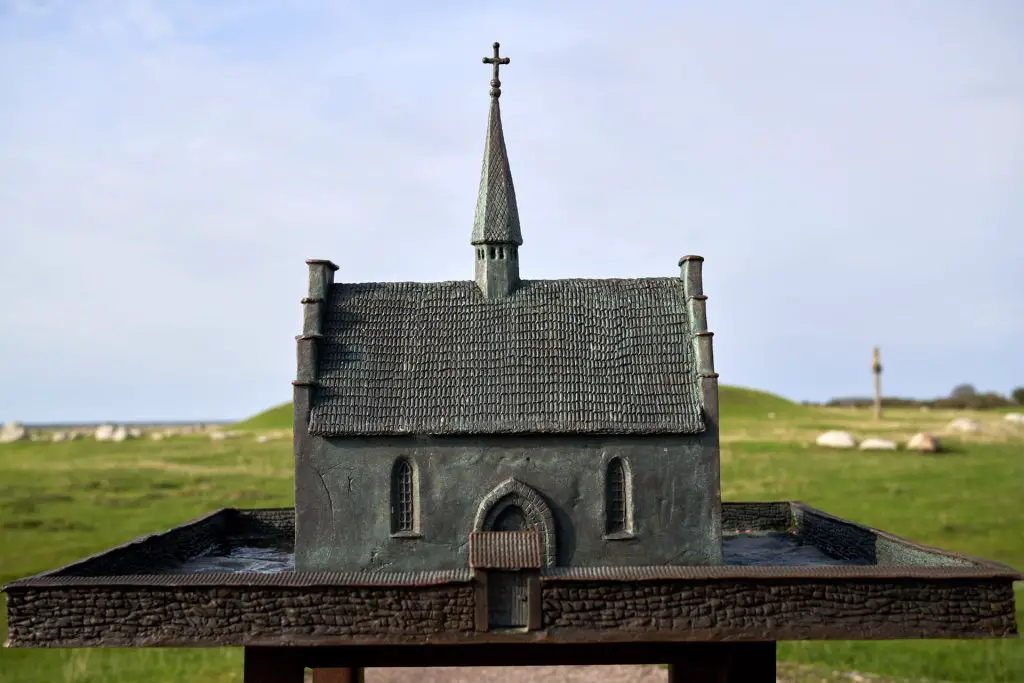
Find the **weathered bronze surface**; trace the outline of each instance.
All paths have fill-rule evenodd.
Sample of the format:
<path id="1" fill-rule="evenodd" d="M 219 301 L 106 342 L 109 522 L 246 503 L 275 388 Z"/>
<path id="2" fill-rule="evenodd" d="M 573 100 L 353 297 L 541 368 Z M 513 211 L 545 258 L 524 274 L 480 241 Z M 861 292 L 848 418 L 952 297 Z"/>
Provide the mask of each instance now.
<path id="1" fill-rule="evenodd" d="M 245 681 L 302 681 L 304 666 L 319 670 L 316 681 L 357 680 L 363 666 L 671 662 L 671 681 L 773 681 L 775 640 L 1005 637 L 1017 634 L 1012 583 L 1023 577 L 1010 567 L 924 547 L 793 502 L 720 504 L 718 386 L 702 281 L 703 257 L 684 256 L 678 277 L 592 280 L 520 280 L 520 220 L 500 115 L 499 43 L 494 44 L 487 136 L 472 234 L 474 281 L 434 283 L 335 283 L 336 264 L 310 259 L 294 387 L 295 509 L 222 510 L 167 532 L 142 538 L 62 568 L 8 584 L 8 647 L 246 647 Z"/>
<path id="2" fill-rule="evenodd" d="M 506 57 L 500 57 L 499 54 L 500 43 L 494 41 L 493 46 L 493 57 L 484 57 L 482 60 L 484 64 L 493 64 L 493 74 L 491 82 L 491 89 L 490 93 L 491 97 L 496 98 L 500 97 L 501 93 L 500 89 L 501 83 L 499 79 L 499 66 L 510 64 L 510 58 Z"/>
<path id="3" fill-rule="evenodd" d="M 8 585 L 9 645 L 18 647 L 251 646 L 538 642 L 555 643 L 750 640 L 1002 637 L 1016 634 L 1012 584 L 1021 574 L 1006 566 L 925 547 L 832 516 L 799 503 L 740 503 L 723 505 L 723 522 L 729 530 L 790 533 L 836 560 L 855 560 L 861 564 L 762 566 L 541 568 L 530 608 L 530 628 L 514 632 L 481 629 L 479 621 L 487 590 L 478 590 L 474 569 L 424 572 L 285 572 L 181 573 L 180 566 L 198 555 L 224 553 L 239 547 L 291 547 L 292 510 L 223 510 L 162 534 L 145 537 L 74 564 Z"/>

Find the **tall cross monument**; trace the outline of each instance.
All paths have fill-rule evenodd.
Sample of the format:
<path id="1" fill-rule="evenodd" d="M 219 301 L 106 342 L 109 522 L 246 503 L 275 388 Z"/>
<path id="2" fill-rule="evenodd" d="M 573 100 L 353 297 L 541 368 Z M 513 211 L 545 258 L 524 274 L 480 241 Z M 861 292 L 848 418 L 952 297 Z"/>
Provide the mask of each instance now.
<path id="1" fill-rule="evenodd" d="M 882 366 L 880 362 L 880 354 L 879 349 L 876 345 L 873 349 L 872 370 L 874 382 L 874 412 L 876 420 L 882 418 L 881 392 L 881 379 Z"/>

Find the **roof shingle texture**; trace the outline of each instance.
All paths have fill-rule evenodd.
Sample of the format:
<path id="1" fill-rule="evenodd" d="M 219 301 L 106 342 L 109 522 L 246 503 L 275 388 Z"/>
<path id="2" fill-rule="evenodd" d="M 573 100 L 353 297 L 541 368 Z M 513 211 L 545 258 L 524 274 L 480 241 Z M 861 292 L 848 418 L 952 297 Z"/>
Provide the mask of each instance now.
<path id="1" fill-rule="evenodd" d="M 334 284 L 330 292 L 309 427 L 312 434 L 324 436 L 418 434 L 422 435 L 528 433 L 621 434 L 696 433 L 704 430 L 690 329 L 682 282 L 676 278 L 586 280 L 582 279 L 525 281 L 507 298 L 486 300 L 474 282 Z"/>

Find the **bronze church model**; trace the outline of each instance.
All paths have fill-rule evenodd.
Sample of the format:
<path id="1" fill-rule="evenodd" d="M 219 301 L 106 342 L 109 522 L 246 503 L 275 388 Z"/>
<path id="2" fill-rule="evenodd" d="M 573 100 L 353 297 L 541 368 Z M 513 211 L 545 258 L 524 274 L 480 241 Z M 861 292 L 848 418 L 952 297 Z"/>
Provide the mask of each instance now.
<path id="1" fill-rule="evenodd" d="M 657 565 L 720 565 L 722 561 L 716 379 L 701 287 L 701 257 L 684 257 L 679 278 L 527 280 L 520 277 L 523 238 L 499 109 L 498 55 L 496 45 L 490 109 L 476 213 L 465 265 L 475 267 L 474 281 L 336 283 L 336 265 L 322 260 L 309 261 L 309 280 L 295 389 L 296 568 L 301 571 L 425 571 L 473 568 L 490 587 L 492 626 L 526 627 L 526 614 L 511 608 L 526 591 L 530 572 L 559 568 L 590 570 Z"/>
<path id="2" fill-rule="evenodd" d="M 8 647 L 244 647 L 246 683 L 300 683 L 310 667 L 317 683 L 359 680 L 363 667 L 601 663 L 671 663 L 670 681 L 774 681 L 776 640 L 1005 637 L 1016 635 L 1013 584 L 1022 575 L 1005 565 L 928 548 L 830 515 L 798 502 L 724 503 L 720 500 L 718 391 L 699 256 L 681 258 L 676 278 L 530 280 L 519 277 L 523 239 L 500 116 L 499 46 L 495 42 L 489 118 L 476 214 L 466 255 L 473 263 L 473 281 L 347 283 L 331 261 L 311 260 L 294 392 L 295 509 L 222 509 L 189 523 L 7 585 Z"/>

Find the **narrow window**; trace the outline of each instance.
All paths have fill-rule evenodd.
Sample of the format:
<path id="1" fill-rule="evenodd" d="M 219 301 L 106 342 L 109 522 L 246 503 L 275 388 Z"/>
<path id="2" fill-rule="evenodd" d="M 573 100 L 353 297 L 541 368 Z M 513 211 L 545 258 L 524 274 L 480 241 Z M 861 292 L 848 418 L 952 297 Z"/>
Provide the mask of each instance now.
<path id="1" fill-rule="evenodd" d="M 489 251 L 489 255 L 492 260 L 495 258 L 495 248 L 490 246 Z"/>
<path id="2" fill-rule="evenodd" d="M 619 533 L 627 531 L 627 489 L 626 474 L 622 459 L 614 458 L 608 463 L 606 475 L 606 532 L 610 534 Z"/>
<path id="3" fill-rule="evenodd" d="M 409 461 L 401 457 L 394 466 L 392 481 L 392 528 L 394 533 L 409 532 L 414 532 L 414 491 L 413 470 Z"/>
<path id="4" fill-rule="evenodd" d="M 503 247 L 499 247 L 499 258 L 503 260 L 505 259 L 505 251 Z"/>

